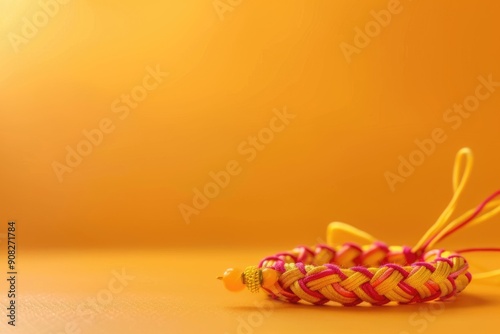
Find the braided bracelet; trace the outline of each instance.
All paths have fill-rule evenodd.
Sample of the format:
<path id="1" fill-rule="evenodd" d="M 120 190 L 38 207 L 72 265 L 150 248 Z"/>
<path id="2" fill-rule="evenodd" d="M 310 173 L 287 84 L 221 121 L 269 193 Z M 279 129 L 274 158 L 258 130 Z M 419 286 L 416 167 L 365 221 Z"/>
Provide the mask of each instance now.
<path id="1" fill-rule="evenodd" d="M 229 291 L 241 291 L 245 286 L 252 292 L 258 292 L 262 287 L 272 298 L 295 303 L 302 300 L 314 304 L 322 304 L 333 301 L 349 307 L 364 302 L 374 305 L 382 305 L 392 301 L 404 304 L 425 302 L 438 299 L 443 300 L 456 295 L 467 287 L 472 278 L 467 261 L 461 254 L 476 251 L 500 251 L 500 248 L 476 248 L 453 251 L 431 248 L 437 243 L 463 227 L 476 225 L 485 221 L 500 212 L 500 200 L 493 200 L 500 195 L 500 191 L 495 192 L 476 208 L 470 210 L 448 223 L 471 172 L 473 160 L 472 152 L 466 147 L 457 152 L 453 174 L 453 197 L 446 208 L 437 220 L 414 247 L 400 246 L 388 246 L 367 233 L 342 222 L 330 223 L 327 230 L 327 245 L 318 245 L 314 247 L 301 246 L 289 251 L 264 258 L 257 266 L 249 266 L 243 271 L 231 268 L 226 271 L 221 279 Z M 364 245 L 348 242 L 342 244 L 338 242 L 343 233 L 367 241 Z M 489 272 L 475 275 L 476 278 L 486 278 L 500 275 L 500 269 Z M 461 167 L 465 159 L 464 171 L 460 173 Z"/>

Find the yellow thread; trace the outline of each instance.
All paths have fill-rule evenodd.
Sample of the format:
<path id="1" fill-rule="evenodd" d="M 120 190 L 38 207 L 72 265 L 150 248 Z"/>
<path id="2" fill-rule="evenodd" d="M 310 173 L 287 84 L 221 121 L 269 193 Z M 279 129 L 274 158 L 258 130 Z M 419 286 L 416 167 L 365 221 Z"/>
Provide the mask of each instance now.
<path id="1" fill-rule="evenodd" d="M 369 244 L 373 243 L 377 241 L 377 239 L 366 232 L 359 229 L 349 224 L 341 222 L 333 222 L 328 225 L 327 230 L 327 244 L 331 246 L 338 245 L 348 241 L 354 241 L 352 236 L 358 237 L 359 239 L 364 240 L 364 244 Z M 342 231 L 350 235 L 350 238 L 346 240 L 340 240 L 339 237 Z"/>
<path id="2" fill-rule="evenodd" d="M 314 280 L 308 283 L 307 286 L 310 289 L 314 291 L 322 289 L 326 286 L 329 285 L 340 282 L 343 280 L 337 275 L 330 275 L 324 277 L 320 279 Z"/>
<path id="3" fill-rule="evenodd" d="M 411 286 L 417 289 L 418 287 L 422 285 L 428 280 L 431 275 L 431 272 L 426 268 L 422 266 L 420 267 L 416 267 L 410 272 L 410 276 L 406 279 L 406 283 Z"/>
<path id="4" fill-rule="evenodd" d="M 413 297 L 411 294 L 409 294 L 399 287 L 399 286 L 395 286 L 393 290 L 388 292 L 386 295 L 387 298 L 400 302 L 406 303 L 410 301 Z"/>
<path id="5" fill-rule="evenodd" d="M 430 279 L 435 282 L 439 284 L 443 281 L 448 279 L 447 278 L 452 271 L 449 264 L 441 261 L 437 263 L 434 273 L 431 274 Z"/>
<path id="6" fill-rule="evenodd" d="M 466 184 L 470 175 L 473 163 L 473 156 L 471 150 L 468 148 L 462 148 L 457 154 L 456 156 L 453 174 L 453 189 L 454 193 L 449 203 L 437 220 L 422 237 L 413 248 L 412 251 L 415 252 L 419 251 L 425 242 L 432 236 L 440 232 L 454 211 L 458 200 Z M 466 163 L 464 171 L 460 177 L 459 172 L 462 168 L 462 161 L 465 157 Z"/>
<path id="7" fill-rule="evenodd" d="M 313 303 L 320 301 L 321 300 L 317 298 L 310 295 L 304 291 L 302 289 L 300 286 L 298 281 L 295 281 L 290 287 L 291 290 L 300 298 L 308 302 Z"/>
<path id="8" fill-rule="evenodd" d="M 352 291 L 362 300 L 371 303 L 376 303 L 377 301 L 366 293 L 362 288 L 358 287 L 352 289 Z"/>
<path id="9" fill-rule="evenodd" d="M 346 279 L 339 283 L 343 288 L 350 291 L 362 284 L 371 280 L 366 276 L 361 273 L 353 271 L 351 275 Z"/>
<path id="10" fill-rule="evenodd" d="M 410 302 L 413 297 L 410 295 L 405 296 L 405 294 L 400 288 L 396 287 L 396 289 L 392 291 L 390 291 L 385 295 L 388 299 L 401 303 L 406 303 Z"/>
<path id="11" fill-rule="evenodd" d="M 356 299 L 352 298 L 349 298 L 345 297 L 337 292 L 334 288 L 333 285 L 329 285 L 319 291 L 324 295 L 322 296 L 324 296 L 330 300 L 343 304 L 353 303 L 352 302 Z"/>
<path id="12" fill-rule="evenodd" d="M 364 258 L 364 265 L 367 266 L 372 267 L 379 266 L 382 261 L 385 257 L 386 253 L 379 248 L 376 248 L 374 252 Z"/>
<path id="13" fill-rule="evenodd" d="M 395 288 L 399 283 L 403 277 L 402 274 L 397 271 L 394 271 L 391 275 L 375 288 L 376 292 L 380 294 L 380 295 L 384 295 Z"/>
<path id="14" fill-rule="evenodd" d="M 493 270 L 486 272 L 482 273 L 478 273 L 474 275 L 474 279 L 482 279 L 491 278 L 495 277 L 500 276 L 500 269 L 495 269 L 497 270 Z"/>

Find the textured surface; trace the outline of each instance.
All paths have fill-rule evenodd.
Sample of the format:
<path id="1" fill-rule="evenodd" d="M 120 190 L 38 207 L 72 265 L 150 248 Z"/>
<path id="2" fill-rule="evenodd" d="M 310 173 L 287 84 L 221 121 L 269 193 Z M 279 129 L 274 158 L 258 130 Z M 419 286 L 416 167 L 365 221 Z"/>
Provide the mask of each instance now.
<path id="1" fill-rule="evenodd" d="M 23 254 L 23 264 L 20 273 L 19 324 L 15 330 L 5 329 L 4 320 L 0 325 L 1 332 L 24 334 L 63 334 L 65 326 L 72 323 L 80 329 L 82 334 L 135 333 L 167 333 L 171 334 L 202 333 L 283 333 L 285 329 L 290 333 L 302 333 L 306 327 L 319 333 L 331 333 L 334 327 L 336 333 L 357 333 L 380 332 L 383 326 L 385 333 L 437 333 L 450 328 L 457 333 L 474 330 L 478 332 L 489 332 L 494 325 L 498 324 L 498 310 L 500 306 L 500 289 L 497 280 L 496 285 L 474 282 L 452 302 L 402 306 L 356 307 L 298 305 L 269 301 L 263 293 L 253 295 L 247 291 L 232 293 L 225 290 L 220 281 L 215 279 L 229 266 L 251 264 L 264 255 L 272 253 L 270 249 L 222 251 L 211 250 L 189 251 L 175 249 L 167 251 L 59 252 L 40 252 Z M 82 316 L 78 314 L 79 305 L 88 305 L 88 298 L 103 297 L 116 270 L 122 274 L 122 269 L 129 275 L 135 276 L 121 292 L 114 294 L 110 304 L 97 304 L 97 311 Z M 88 310 L 87 306 L 79 306 L 84 310 Z M 93 315 L 92 321 L 86 322 Z"/>

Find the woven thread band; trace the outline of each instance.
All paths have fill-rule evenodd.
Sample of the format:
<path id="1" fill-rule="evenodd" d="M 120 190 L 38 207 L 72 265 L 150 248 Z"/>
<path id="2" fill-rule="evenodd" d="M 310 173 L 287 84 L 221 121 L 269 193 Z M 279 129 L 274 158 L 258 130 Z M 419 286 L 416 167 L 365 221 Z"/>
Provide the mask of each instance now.
<path id="1" fill-rule="evenodd" d="M 391 302 L 406 304 L 448 299 L 455 296 L 466 288 L 472 278 L 467 261 L 461 254 L 476 251 L 500 251 L 500 248 L 473 248 L 456 251 L 433 249 L 436 244 L 462 228 L 473 226 L 488 220 L 500 212 L 500 191 L 496 191 L 474 209 L 469 210 L 455 219 L 450 220 L 470 175 L 473 163 L 473 155 L 469 148 L 463 148 L 457 153 L 453 172 L 453 196 L 444 211 L 414 247 L 400 246 L 389 246 L 367 233 L 345 223 L 335 222 L 329 224 L 327 232 L 327 245 L 318 245 L 314 247 L 301 246 L 290 251 L 280 253 L 264 258 L 257 267 L 248 267 L 242 275 L 243 284 L 247 281 L 250 291 L 255 292 L 262 288 L 273 298 L 294 303 L 302 301 L 320 305 L 332 301 L 347 306 L 352 306 L 365 302 L 375 305 L 382 305 Z M 475 274 L 476 279 L 500 276 L 500 268 L 486 273 Z M 351 242 L 339 242 L 345 235 L 363 240 L 365 244 L 361 245 Z M 262 272 L 269 276 L 269 271 L 275 273 L 275 278 L 264 282 Z"/>
<path id="2" fill-rule="evenodd" d="M 274 298 L 294 303 L 302 300 L 315 304 L 323 304 L 331 300 L 347 306 L 356 305 L 364 301 L 374 305 L 382 305 L 392 301 L 403 303 L 411 303 L 450 298 L 464 289 L 472 279 L 465 258 L 455 253 L 439 250 L 429 251 L 419 258 L 411 252 L 409 247 L 396 249 L 379 242 L 363 248 L 353 243 L 347 243 L 335 249 L 326 245 L 319 245 L 313 248 L 299 247 L 290 252 L 281 253 L 264 259 L 258 266 L 271 268 L 281 273 L 279 281 L 270 289 L 264 289 Z"/>

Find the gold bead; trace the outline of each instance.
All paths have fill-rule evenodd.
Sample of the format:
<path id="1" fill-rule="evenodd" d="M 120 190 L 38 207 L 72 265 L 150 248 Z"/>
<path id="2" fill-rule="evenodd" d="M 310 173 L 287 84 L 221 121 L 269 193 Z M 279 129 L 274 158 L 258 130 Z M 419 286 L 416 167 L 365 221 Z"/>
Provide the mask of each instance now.
<path id="1" fill-rule="evenodd" d="M 279 274 L 276 270 L 269 268 L 265 268 L 261 270 L 262 274 L 262 279 L 261 286 L 264 288 L 269 289 L 273 287 L 275 285 L 279 278 Z"/>
<path id="2" fill-rule="evenodd" d="M 254 293 L 259 291 L 260 286 L 262 279 L 262 273 L 260 269 L 254 266 L 250 266 L 246 268 L 245 268 L 243 276 L 244 278 L 244 283 L 251 292 Z"/>
<path id="3" fill-rule="evenodd" d="M 245 285 L 243 281 L 243 273 L 241 269 L 233 268 L 228 268 L 224 273 L 222 279 L 224 285 L 227 290 L 235 292 L 240 291 L 244 289 Z"/>

